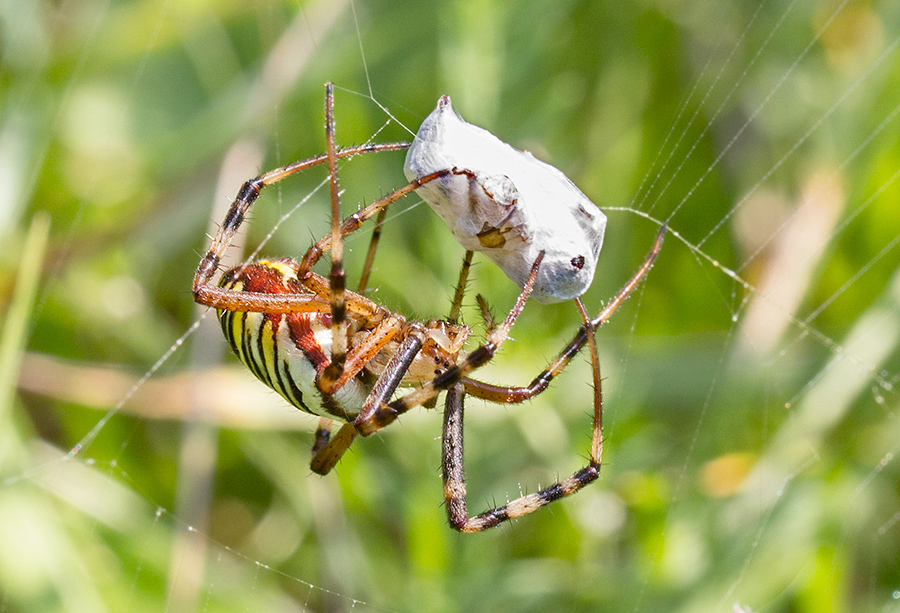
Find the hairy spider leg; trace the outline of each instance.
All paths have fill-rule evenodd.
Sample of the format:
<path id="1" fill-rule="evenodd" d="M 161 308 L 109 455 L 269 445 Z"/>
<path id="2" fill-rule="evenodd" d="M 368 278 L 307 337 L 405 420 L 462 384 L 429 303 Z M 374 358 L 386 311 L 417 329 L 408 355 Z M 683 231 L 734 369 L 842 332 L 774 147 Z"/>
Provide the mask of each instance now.
<path id="1" fill-rule="evenodd" d="M 211 283 L 226 251 L 232 243 L 234 236 L 245 219 L 250 208 L 255 202 L 263 189 L 297 173 L 327 162 L 328 154 L 318 156 L 266 172 L 244 183 L 231 205 L 223 223 L 197 268 L 192 285 L 195 301 L 210 307 L 258 312 L 323 312 L 318 304 L 306 308 L 307 300 L 288 301 L 290 308 L 285 307 L 283 299 L 267 300 L 266 295 L 244 296 L 239 301 L 233 292 L 225 291 Z M 347 158 L 366 153 L 406 150 L 410 143 L 394 143 L 370 144 L 342 149 L 334 155 L 339 159 Z M 405 191 L 395 196 L 394 200 L 409 192 Z M 381 206 L 385 206 L 390 202 L 384 202 Z"/>
<path id="2" fill-rule="evenodd" d="M 474 252 L 467 249 L 465 253 L 460 273 L 449 315 L 447 320 L 451 323 L 458 323 L 467 282 L 469 272 L 471 268 Z"/>
<path id="3" fill-rule="evenodd" d="M 311 272 L 311 268 L 331 248 L 332 238 L 330 234 L 316 242 L 301 259 L 297 277 L 302 283 L 310 282 L 310 288 L 317 296 L 293 294 L 269 294 L 253 292 L 234 292 L 214 285 L 211 280 L 221 261 L 222 255 L 229 246 L 248 209 L 259 195 L 258 190 L 248 192 L 243 188 L 234 202 L 222 227 L 213 240 L 213 244 L 198 266 L 193 283 L 194 298 L 198 303 L 215 308 L 248 312 L 288 313 L 293 312 L 329 312 L 331 308 L 327 280 Z M 419 186 L 444 176 L 448 172 L 436 172 L 406 185 L 383 197 L 345 219 L 341 225 L 341 237 L 346 236 L 356 230 L 368 219 L 393 202 L 415 190 Z M 347 295 L 347 307 L 360 315 L 371 313 L 374 303 L 368 300 L 358 301 L 359 295 Z M 261 185 L 266 187 L 277 181 L 270 181 Z"/>
<path id="4" fill-rule="evenodd" d="M 192 284 L 193 297 L 198 303 L 215 308 L 235 311 L 277 313 L 304 312 L 334 312 L 329 286 L 314 279 L 309 289 L 316 295 L 288 294 L 271 294 L 252 292 L 235 292 L 217 286 L 211 282 L 234 236 L 263 189 L 297 173 L 323 163 L 329 163 L 332 198 L 332 232 L 315 243 L 305 254 L 301 261 L 297 276 L 301 283 L 318 276 L 311 272 L 313 266 L 335 243 L 360 227 L 362 223 L 395 201 L 425 184 L 447 175 L 451 170 L 439 171 L 413 181 L 376 201 L 344 220 L 339 226 L 339 232 L 333 231 L 340 217 L 336 172 L 336 160 L 367 153 L 406 150 L 410 144 L 405 142 L 376 144 L 368 144 L 337 150 L 334 144 L 332 105 L 333 96 L 326 101 L 326 115 L 332 119 L 326 122 L 326 131 L 329 135 L 330 150 L 325 154 L 269 171 L 245 183 L 240 189 L 210 247 L 198 265 Z M 346 309 L 360 308 L 355 313 L 365 316 L 373 313 L 371 301 L 350 303 L 351 297 L 345 295 Z M 326 94 L 332 85 L 326 84 Z"/>
<path id="5" fill-rule="evenodd" d="M 590 325 L 590 319 L 580 298 L 575 298 L 575 302 L 585 324 L 591 356 L 594 394 L 591 450 L 588 464 L 565 479 L 531 494 L 523 495 L 501 506 L 492 508 L 472 517 L 468 515 L 465 477 L 463 437 L 465 386 L 459 381 L 448 391 L 445 403 L 442 444 L 442 475 L 444 486 L 444 498 L 449 524 L 456 530 L 467 533 L 479 532 L 496 526 L 503 522 L 532 512 L 550 503 L 575 493 L 598 478 L 602 459 L 602 386 L 594 330 Z"/>
<path id="6" fill-rule="evenodd" d="M 455 383 L 448 391 L 445 403 L 442 443 L 442 475 L 444 486 L 444 497 L 449 524 L 456 530 L 467 533 L 479 532 L 496 526 L 505 521 L 528 514 L 550 503 L 575 493 L 598 478 L 602 460 L 603 443 L 602 426 L 602 384 L 595 335 L 596 329 L 607 321 L 615 311 L 633 291 L 650 270 L 660 250 L 666 230 L 664 225 L 658 234 L 650 251 L 639 269 L 598 315 L 591 320 L 579 297 L 575 302 L 584 323 L 573 340 L 548 367 L 527 388 L 503 388 L 468 379 Z M 594 391 L 591 448 L 588 464 L 568 477 L 534 493 L 522 495 L 504 505 L 488 509 L 475 516 L 468 516 L 464 461 L 463 426 L 464 418 L 464 400 L 466 392 L 501 403 L 517 403 L 533 397 L 546 389 L 552 379 L 559 374 L 586 342 L 589 346 Z"/>
<path id="7" fill-rule="evenodd" d="M 333 420 L 323 417 L 319 421 L 315 434 L 312 450 L 313 459 L 311 465 L 312 470 L 320 474 L 327 473 L 336 463 L 340 459 L 341 453 L 335 457 L 327 452 L 320 455 L 320 451 L 329 443 Z M 363 268 L 356 289 L 356 293 L 364 295 L 373 265 L 375 255 L 380 238 L 387 211 L 387 205 L 378 212 Z M 356 430 L 354 428 L 347 433 L 353 437 L 348 441 L 344 441 L 344 436 L 335 436 L 336 444 L 345 450 L 349 447 L 356 435 Z"/>
<path id="8" fill-rule="evenodd" d="M 333 110 L 333 84 L 329 82 L 326 86 L 325 107 L 327 156 L 331 197 L 331 270 L 329 278 L 332 330 L 332 341 L 331 360 L 324 370 L 318 382 L 319 388 L 326 393 L 332 393 L 343 371 L 346 357 L 348 327 L 346 319 L 346 307 L 345 292 L 346 282 L 343 264 L 343 244 L 340 225 L 341 218 L 339 188 L 336 164 L 335 129 Z"/>

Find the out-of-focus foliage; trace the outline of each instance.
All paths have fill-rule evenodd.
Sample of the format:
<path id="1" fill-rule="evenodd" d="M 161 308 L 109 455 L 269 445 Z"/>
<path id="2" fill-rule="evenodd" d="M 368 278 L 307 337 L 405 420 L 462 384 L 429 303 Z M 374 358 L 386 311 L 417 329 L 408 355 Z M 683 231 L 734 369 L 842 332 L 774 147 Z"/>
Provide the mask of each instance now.
<path id="1" fill-rule="evenodd" d="M 884 611 L 900 609 L 900 430 L 893 382 L 900 372 L 896 236 L 900 233 L 896 105 L 900 104 L 900 12 L 894 2 L 532 1 L 527 2 L 367 0 L 228 2 L 6 0 L 0 3 L 0 297 L 0 610 L 283 610 Z M 419 410 L 373 438 L 358 441 L 334 474 L 321 479 L 307 469 L 314 421 L 288 407 L 225 355 L 213 316 L 132 395 L 129 389 L 200 316 L 188 290 L 195 265 L 240 183 L 268 168 L 323 152 L 323 85 L 335 81 L 338 142 L 406 140 L 444 92 L 469 120 L 557 165 L 601 206 L 634 208 L 670 223 L 697 251 L 670 235 L 647 284 L 598 335 L 604 379 L 607 463 L 599 482 L 576 496 L 490 533 L 460 537 L 445 525 L 439 470 L 440 411 Z M 538 400 L 507 409 L 470 400 L 466 432 L 470 509 L 476 511 L 577 469 L 588 449 L 591 396 L 589 364 L 580 358 Z M 391 210 L 370 286 L 373 298 L 407 316 L 425 319 L 446 315 L 463 252 L 429 209 L 412 198 Z M 580 321 L 574 306 L 530 304 L 497 361 L 479 374 L 489 381 L 525 385 L 568 340 Z M 634 272 L 658 227 L 651 220 L 612 209 L 599 274 L 584 301 L 595 310 Z M 341 166 L 344 214 L 402 184 L 402 153 L 357 158 Z M 246 243 L 255 247 L 287 210 L 321 184 L 325 171 L 311 171 L 263 193 L 247 225 Z M 327 190 L 321 190 L 283 225 L 264 249 L 266 255 L 300 255 L 328 226 Z M 478 260 L 464 316 L 483 335 L 473 296 L 482 292 L 498 314 L 509 308 L 518 290 L 485 260 Z M 359 276 L 369 228 L 347 242 L 350 279 Z"/>

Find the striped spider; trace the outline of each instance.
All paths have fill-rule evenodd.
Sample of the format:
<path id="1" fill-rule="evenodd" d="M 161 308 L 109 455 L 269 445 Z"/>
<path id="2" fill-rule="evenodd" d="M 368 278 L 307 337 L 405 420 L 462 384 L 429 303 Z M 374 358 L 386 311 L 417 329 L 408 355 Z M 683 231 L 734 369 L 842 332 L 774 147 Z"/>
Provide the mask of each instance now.
<path id="1" fill-rule="evenodd" d="M 418 188 L 450 174 L 454 169 L 442 169 L 418 178 L 342 220 L 340 210 L 337 161 L 365 153 L 406 150 L 410 143 L 371 144 L 340 149 L 335 145 L 332 84 L 326 84 L 325 104 L 327 153 L 261 174 L 243 185 L 194 275 L 192 290 L 196 302 L 217 309 L 223 332 L 233 351 L 255 376 L 300 410 L 319 416 L 310 469 L 321 475 L 328 474 L 358 435 L 367 436 L 386 426 L 414 407 L 434 404 L 439 393 L 446 391 L 442 462 L 445 500 L 451 527 L 463 532 L 479 532 L 576 492 L 599 476 L 602 451 L 602 400 L 594 331 L 610 317 L 650 270 L 662 243 L 662 232 L 640 268 L 596 317 L 590 319 L 579 299 L 575 299 L 584 322 L 572 340 L 527 387 L 498 386 L 473 379 L 470 375 L 493 358 L 526 303 L 540 271 L 543 252 L 536 256 L 513 308 L 498 326 L 490 326 L 484 344 L 469 352 L 462 350 L 471 330 L 458 322 L 472 252 L 466 254 L 450 315 L 446 320 L 416 321 L 407 319 L 346 288 L 343 260 L 343 239 L 376 214 L 382 217 L 388 205 Z M 540 394 L 586 343 L 590 345 L 595 389 L 592 442 L 589 465 L 560 482 L 474 516 L 468 516 L 463 461 L 463 401 L 466 394 L 502 404 L 517 404 Z M 328 164 L 331 199 L 332 232 L 313 244 L 299 261 L 292 259 L 261 260 L 243 264 L 224 272 L 217 283 L 212 282 L 225 252 L 261 190 L 293 174 L 321 164 Z M 332 252 L 328 279 L 311 270 L 327 251 Z M 377 237 L 375 232 L 363 276 L 367 276 Z M 344 424 L 331 436 L 332 423 L 336 420 Z M 400 386 L 413 389 L 394 396 Z"/>

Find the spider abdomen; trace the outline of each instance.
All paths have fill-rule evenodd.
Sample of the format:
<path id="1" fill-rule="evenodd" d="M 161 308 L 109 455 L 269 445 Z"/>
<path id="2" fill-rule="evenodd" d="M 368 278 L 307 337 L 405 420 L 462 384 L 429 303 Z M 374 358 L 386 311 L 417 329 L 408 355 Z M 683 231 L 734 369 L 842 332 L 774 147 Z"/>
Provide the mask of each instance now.
<path id="1" fill-rule="evenodd" d="M 330 313 L 265 313 L 219 310 L 219 319 L 227 341 L 238 358 L 260 380 L 294 406 L 311 414 L 348 421 L 352 421 L 358 413 L 370 389 L 359 377 L 351 378 L 332 394 L 324 394 L 317 388 L 316 381 L 330 360 L 332 342 L 331 317 Z M 291 260 L 263 260 L 232 269 L 224 274 L 219 286 L 232 290 L 271 294 L 286 293 L 308 293 L 296 279 L 297 262 Z"/>

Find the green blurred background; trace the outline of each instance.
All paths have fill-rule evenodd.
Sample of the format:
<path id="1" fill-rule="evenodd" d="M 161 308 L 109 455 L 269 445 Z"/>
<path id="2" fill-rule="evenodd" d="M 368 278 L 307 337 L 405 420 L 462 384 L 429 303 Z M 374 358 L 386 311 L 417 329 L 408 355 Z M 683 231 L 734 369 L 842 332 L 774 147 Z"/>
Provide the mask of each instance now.
<path id="1" fill-rule="evenodd" d="M 202 610 L 593 611 L 900 611 L 900 422 L 893 384 L 900 370 L 898 143 L 900 6 L 893 2 L 548 1 L 544 2 L 320 0 L 281 2 L 120 0 L 0 0 L 0 314 L 0 611 Z M 650 279 L 598 336 L 605 391 L 606 465 L 599 482 L 576 496 L 486 534 L 462 537 L 447 527 L 441 504 L 439 411 L 418 410 L 377 436 L 359 441 L 333 474 L 321 479 L 307 469 L 315 421 L 290 408 L 227 355 L 212 316 L 132 395 L 132 388 L 199 316 L 189 291 L 193 269 L 240 183 L 261 171 L 323 152 L 323 83 L 335 81 L 338 142 L 406 140 L 444 92 L 466 118 L 558 165 L 601 206 L 633 208 L 670 223 L 697 251 L 670 234 Z M 469 402 L 466 433 L 470 508 L 474 513 L 581 467 L 590 442 L 590 365 L 579 357 L 542 397 L 517 408 Z M 422 320 L 447 314 L 462 251 L 430 210 L 411 197 L 391 210 L 369 294 L 389 308 Z M 524 384 L 566 343 L 580 321 L 574 306 L 530 304 L 498 359 L 480 374 L 489 381 Z M 584 301 L 596 311 L 643 259 L 658 225 L 628 211 L 611 210 L 599 273 Z M 345 214 L 402 184 L 402 153 L 359 158 L 340 167 Z M 328 227 L 327 190 L 320 190 L 280 228 L 264 249 L 266 256 L 299 255 Z M 312 170 L 264 193 L 246 226 L 246 244 L 256 246 L 285 212 L 315 189 L 326 175 Z M 487 262 L 478 259 L 464 317 L 483 336 L 473 297 L 481 291 L 499 314 L 510 308 L 518 290 Z M 348 242 L 350 279 L 360 274 L 369 228 Z"/>

